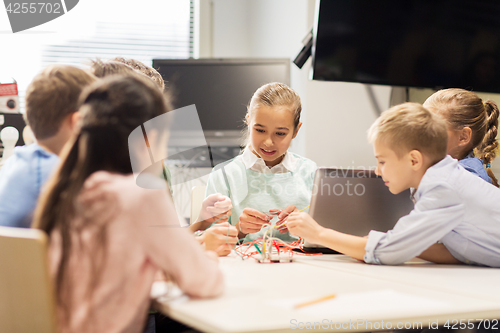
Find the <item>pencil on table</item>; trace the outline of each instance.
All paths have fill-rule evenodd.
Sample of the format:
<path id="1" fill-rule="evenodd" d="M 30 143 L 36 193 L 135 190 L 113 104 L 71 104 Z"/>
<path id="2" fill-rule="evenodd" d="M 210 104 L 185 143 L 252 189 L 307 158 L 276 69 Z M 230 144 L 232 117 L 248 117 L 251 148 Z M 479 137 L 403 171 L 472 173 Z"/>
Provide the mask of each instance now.
<path id="1" fill-rule="evenodd" d="M 331 294 L 331 295 L 324 296 L 313 300 L 301 303 L 298 304 L 293 307 L 295 308 L 301 308 L 306 306 L 311 305 L 318 303 L 335 298 L 336 296 L 335 294 Z"/>

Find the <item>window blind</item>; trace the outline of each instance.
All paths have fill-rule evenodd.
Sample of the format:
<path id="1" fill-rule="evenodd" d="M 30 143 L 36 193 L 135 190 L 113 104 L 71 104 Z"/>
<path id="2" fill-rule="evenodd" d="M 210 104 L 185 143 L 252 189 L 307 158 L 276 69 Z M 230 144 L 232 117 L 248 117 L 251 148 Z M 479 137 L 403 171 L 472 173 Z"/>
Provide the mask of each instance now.
<path id="1" fill-rule="evenodd" d="M 194 43 L 194 0 L 144 0 L 136 11 L 136 1 L 107 0 L 107 5 L 116 7 L 121 9 L 120 13 L 115 16 L 109 14 L 103 10 L 97 18 L 85 19 L 85 29 L 88 33 L 74 33 L 74 37 L 64 38 L 58 38 L 67 30 L 71 36 L 76 23 L 60 21 L 54 23 L 67 24 L 67 29 L 59 27 L 53 38 L 46 38 L 50 33 L 40 38 L 35 34 L 24 37 L 27 42 L 23 44 L 26 48 L 25 52 L 20 52 L 17 58 L 8 60 L 11 65 L 11 70 L 3 74 L 13 78 L 18 82 L 18 86 L 21 112 L 24 113 L 24 100 L 26 89 L 31 80 L 40 70 L 48 65 L 57 63 L 85 67 L 90 63 L 89 59 L 101 58 L 108 59 L 116 57 L 133 58 L 151 66 L 153 58 L 163 58 L 180 59 L 193 57 Z M 81 8 L 80 18 L 84 18 L 92 13 L 94 7 Z M 97 4 L 100 0 L 88 0 Z"/>

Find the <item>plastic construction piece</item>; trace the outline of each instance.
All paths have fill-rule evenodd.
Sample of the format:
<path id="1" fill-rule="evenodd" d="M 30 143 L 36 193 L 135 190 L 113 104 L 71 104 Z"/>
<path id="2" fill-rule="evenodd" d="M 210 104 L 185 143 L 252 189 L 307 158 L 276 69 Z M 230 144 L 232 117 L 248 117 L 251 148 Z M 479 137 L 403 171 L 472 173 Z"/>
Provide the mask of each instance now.
<path id="1" fill-rule="evenodd" d="M 293 262 L 293 258 L 292 257 L 288 258 L 283 257 L 283 258 L 280 257 L 279 259 L 275 259 L 271 260 L 266 258 L 267 259 L 257 259 L 258 263 L 267 264 L 284 263 L 291 263 Z"/>

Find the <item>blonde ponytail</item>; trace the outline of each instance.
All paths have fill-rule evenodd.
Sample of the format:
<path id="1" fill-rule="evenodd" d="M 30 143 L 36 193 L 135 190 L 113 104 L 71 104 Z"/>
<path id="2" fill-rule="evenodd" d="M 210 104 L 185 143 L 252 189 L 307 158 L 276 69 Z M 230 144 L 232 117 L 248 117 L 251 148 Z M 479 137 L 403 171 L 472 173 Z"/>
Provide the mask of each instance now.
<path id="1" fill-rule="evenodd" d="M 499 145 L 497 140 L 499 109 L 495 102 L 488 100 L 484 102 L 484 106 L 486 114 L 486 132 L 484 137 L 482 141 L 476 149 L 478 156 L 483 162 L 486 166 L 486 170 L 488 175 L 492 180 L 492 182 L 495 186 L 499 187 L 497 179 L 494 175 L 491 169 L 491 164 L 492 160 L 496 157 L 498 146 Z"/>

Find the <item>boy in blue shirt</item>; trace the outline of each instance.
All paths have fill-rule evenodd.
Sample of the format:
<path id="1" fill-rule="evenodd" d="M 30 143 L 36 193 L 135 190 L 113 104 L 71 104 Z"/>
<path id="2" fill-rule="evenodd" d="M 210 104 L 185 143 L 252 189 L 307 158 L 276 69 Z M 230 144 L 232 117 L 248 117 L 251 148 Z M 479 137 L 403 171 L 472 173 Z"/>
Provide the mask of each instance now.
<path id="1" fill-rule="evenodd" d="M 15 227 L 30 227 L 33 213 L 42 187 L 60 161 L 58 157 L 64 145 L 73 135 L 77 118 L 77 104 L 79 96 L 83 88 L 95 81 L 95 77 L 87 71 L 72 66 L 62 65 L 54 65 L 46 68 L 34 78 L 28 87 L 26 94 L 26 119 L 37 141 L 29 146 L 15 147 L 13 156 L 8 159 L 0 170 L 0 225 Z"/>
<path id="2" fill-rule="evenodd" d="M 374 147 L 377 164 L 376 173 L 381 176 L 385 184 L 394 195 L 412 187 L 412 196 L 415 202 L 415 208 L 410 214 L 401 218 L 392 230 L 385 233 L 372 230 L 366 238 L 345 234 L 319 226 L 307 213 L 293 213 L 288 217 L 287 226 L 291 233 L 314 243 L 323 245 L 368 263 L 379 264 L 400 264 L 416 256 L 437 263 L 457 264 L 461 263 L 500 267 L 500 193 L 499 189 L 467 171 L 454 159 L 446 155 L 447 141 L 447 129 L 444 120 L 430 112 L 418 103 L 404 103 L 388 110 L 379 117 L 369 130 L 369 138 Z"/>

